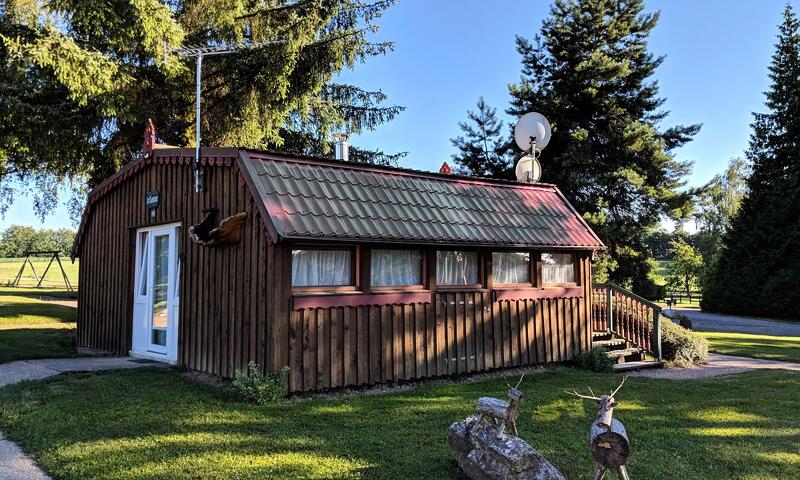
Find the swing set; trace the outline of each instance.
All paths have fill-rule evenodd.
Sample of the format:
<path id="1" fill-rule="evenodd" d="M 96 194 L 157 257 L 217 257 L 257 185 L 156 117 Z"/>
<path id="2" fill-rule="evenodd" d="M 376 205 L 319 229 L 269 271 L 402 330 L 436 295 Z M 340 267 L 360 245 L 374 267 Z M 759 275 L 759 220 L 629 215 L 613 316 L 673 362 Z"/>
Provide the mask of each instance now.
<path id="1" fill-rule="evenodd" d="M 69 292 L 74 293 L 75 291 L 68 278 L 61 261 L 59 251 L 26 251 L 24 260 L 20 269 L 10 286 L 18 288 L 24 272 L 26 264 L 29 265 L 37 282 L 36 288 L 41 288 L 42 283 L 54 261 L 58 263 L 65 285 Z M 31 260 L 31 256 L 36 256 L 38 255 L 49 255 L 50 257 L 49 261 L 41 277 L 37 274 L 34 266 Z"/>

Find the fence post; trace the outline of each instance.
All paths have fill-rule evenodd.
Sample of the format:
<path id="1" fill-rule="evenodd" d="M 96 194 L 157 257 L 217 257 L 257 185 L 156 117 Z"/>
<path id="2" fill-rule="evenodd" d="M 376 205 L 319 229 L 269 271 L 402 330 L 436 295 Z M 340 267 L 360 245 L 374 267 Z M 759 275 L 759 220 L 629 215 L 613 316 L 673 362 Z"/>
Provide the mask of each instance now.
<path id="1" fill-rule="evenodd" d="M 612 290 L 610 286 L 606 286 L 606 312 L 608 327 L 609 331 L 614 331 L 614 326 L 613 321 L 614 323 L 613 306 L 613 299 Z"/>
<path id="2" fill-rule="evenodd" d="M 660 310 L 654 308 L 653 313 L 653 331 L 652 346 L 654 355 L 660 363 L 662 360 L 661 330 L 661 321 Z"/>

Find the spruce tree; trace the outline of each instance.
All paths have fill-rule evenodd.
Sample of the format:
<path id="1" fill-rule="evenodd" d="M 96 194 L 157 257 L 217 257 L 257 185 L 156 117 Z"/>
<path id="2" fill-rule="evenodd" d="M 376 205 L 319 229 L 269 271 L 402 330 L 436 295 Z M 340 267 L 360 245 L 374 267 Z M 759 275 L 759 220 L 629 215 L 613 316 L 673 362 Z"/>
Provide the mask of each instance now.
<path id="1" fill-rule="evenodd" d="M 44 186 L 51 191 L 64 178 L 88 179 L 91 186 L 109 176 L 141 148 L 143 131 L 148 117 L 154 120 L 160 141 L 175 145 L 193 145 L 194 110 L 194 59 L 180 57 L 174 50 L 181 46 L 235 44 L 280 39 L 286 43 L 260 46 L 205 60 L 203 75 L 203 145 L 280 149 L 315 154 L 330 154 L 332 132 L 357 134 L 392 119 L 402 108 L 385 104 L 385 94 L 336 82 L 337 74 L 392 49 L 391 42 L 372 42 L 379 17 L 395 1 L 325 0 L 257 0 L 244 2 L 179 0 L 11 0 L 0 3 L 0 144 L 0 214 L 13 198 L 15 185 L 38 180 L 36 188 L 42 199 Z M 361 159 L 393 161 L 379 152 L 362 151 Z"/>
<path id="2" fill-rule="evenodd" d="M 556 183 L 588 221 L 609 248 L 609 257 L 595 267 L 602 278 L 607 272 L 599 271 L 604 267 L 610 269 L 610 280 L 629 286 L 641 294 L 651 296 L 656 294 L 650 275 L 652 265 L 645 246 L 645 236 L 664 215 L 686 217 L 691 213 L 691 195 L 680 190 L 691 167 L 689 163 L 675 160 L 671 152 L 691 139 L 699 129 L 698 125 L 659 128 L 666 116 L 653 73 L 664 59 L 648 52 L 647 38 L 659 19 L 658 13 L 644 13 L 643 0 L 556 0 L 534 41 L 517 37 L 517 49 L 522 57 L 522 74 L 519 82 L 509 87 L 512 101 L 507 113 L 514 117 L 536 110 L 548 118 L 553 128 L 553 136 L 542 155 L 543 182 Z"/>
<path id="3" fill-rule="evenodd" d="M 800 302 L 800 181 L 800 24 L 791 7 L 787 5 L 769 70 L 771 85 L 766 94 L 767 113 L 754 114 L 753 129 L 747 155 L 752 164 L 752 172 L 747 181 L 748 192 L 732 224 L 723 237 L 723 246 L 716 265 L 706 279 L 703 292 L 702 308 L 720 312 L 792 318 L 798 319 L 797 306 Z"/>
<path id="4" fill-rule="evenodd" d="M 480 97 L 477 103 L 477 111 L 467 111 L 468 122 L 459 122 L 460 129 L 464 134 L 450 140 L 452 144 L 458 151 L 451 156 L 456 166 L 456 173 L 473 176 L 512 179 L 513 175 L 510 162 L 505 157 L 505 140 L 502 134 L 503 122 L 497 119 L 496 110 L 485 103 L 484 97 Z"/>

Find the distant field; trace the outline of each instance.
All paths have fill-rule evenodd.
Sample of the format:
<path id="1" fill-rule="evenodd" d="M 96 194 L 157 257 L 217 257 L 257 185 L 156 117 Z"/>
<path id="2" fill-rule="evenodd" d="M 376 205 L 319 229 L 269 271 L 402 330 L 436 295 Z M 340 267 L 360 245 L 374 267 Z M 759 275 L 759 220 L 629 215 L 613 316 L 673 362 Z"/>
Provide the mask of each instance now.
<path id="1" fill-rule="evenodd" d="M 11 284 L 21 268 L 23 262 L 23 258 L 0 258 L 0 286 L 6 286 Z M 58 288 L 65 288 L 62 275 L 57 263 L 53 262 L 42 284 L 43 287 Z M 73 264 L 69 258 L 61 258 L 61 262 L 69 280 L 73 286 L 77 289 L 78 283 L 78 260 Z M 19 286 L 36 286 L 37 280 L 29 264 L 26 264 Z M 50 258 L 31 258 L 37 276 L 41 276 L 44 272 Z"/>

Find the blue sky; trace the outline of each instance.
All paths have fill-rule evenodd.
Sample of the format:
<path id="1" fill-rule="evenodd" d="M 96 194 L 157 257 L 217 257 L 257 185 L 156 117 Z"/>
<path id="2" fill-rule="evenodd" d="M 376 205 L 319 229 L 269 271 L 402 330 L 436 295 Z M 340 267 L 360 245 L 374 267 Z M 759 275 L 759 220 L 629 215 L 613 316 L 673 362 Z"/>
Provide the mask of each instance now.
<path id="1" fill-rule="evenodd" d="M 352 140 L 355 145 L 383 149 L 388 152 L 409 151 L 402 166 L 435 171 L 453 152 L 449 139 L 459 134 L 458 124 L 481 95 L 501 113 L 508 103 L 507 85 L 519 79 L 520 59 L 514 47 L 515 34 L 532 37 L 549 11 L 549 2 L 544 0 L 403 0 L 380 19 L 381 30 L 374 39 L 396 41 L 395 51 L 343 74 L 342 80 L 370 89 L 382 89 L 392 101 L 407 108 L 394 122 Z M 776 0 L 757 2 L 710 0 L 648 0 L 647 11 L 661 10 L 661 19 L 650 39 L 651 52 L 667 57 L 655 74 L 670 114 L 665 124 L 700 123 L 704 125 L 694 140 L 677 152 L 678 158 L 692 160 L 695 166 L 688 185 L 701 185 L 723 169 L 731 157 L 741 155 L 748 142 L 752 112 L 763 110 L 763 92 L 768 86 L 767 70 L 785 2 Z M 33 215 L 30 201 L 20 197 L 0 222 L 0 229 L 12 224 L 42 225 Z M 43 224 L 49 227 L 70 226 L 70 220 L 61 206 Z M 547 169 L 545 152 L 542 169 Z"/>

